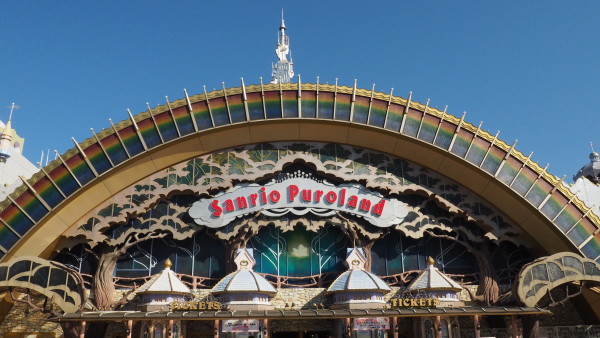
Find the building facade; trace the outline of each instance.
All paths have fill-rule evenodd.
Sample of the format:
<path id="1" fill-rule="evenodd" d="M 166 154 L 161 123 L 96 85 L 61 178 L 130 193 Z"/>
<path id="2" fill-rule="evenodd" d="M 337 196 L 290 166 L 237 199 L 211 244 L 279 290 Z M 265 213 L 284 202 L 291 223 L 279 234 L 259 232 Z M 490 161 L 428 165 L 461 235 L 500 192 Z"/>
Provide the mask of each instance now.
<path id="1" fill-rule="evenodd" d="M 600 281 L 600 219 L 567 185 L 506 142 L 451 114 L 402 97 L 354 87 L 304 83 L 280 83 L 237 87 L 189 96 L 145 111 L 99 132 L 48 164 L 12 192 L 0 206 L 0 287 L 7 292 L 0 308 L 3 319 L 0 330 L 6 337 L 30 334 L 101 337 L 347 337 L 476 337 L 488 330 L 513 335 L 539 336 L 539 327 L 595 325 L 600 315 L 596 282 Z M 177 279 L 189 289 L 152 289 L 158 275 Z M 13 326 L 26 307 L 38 317 Z"/>

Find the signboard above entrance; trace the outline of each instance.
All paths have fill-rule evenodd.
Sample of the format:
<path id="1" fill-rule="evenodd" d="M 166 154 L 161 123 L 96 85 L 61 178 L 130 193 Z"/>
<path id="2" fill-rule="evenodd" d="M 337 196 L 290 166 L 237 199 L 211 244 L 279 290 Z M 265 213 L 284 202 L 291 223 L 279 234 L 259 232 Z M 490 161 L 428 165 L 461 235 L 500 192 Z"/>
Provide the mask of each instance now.
<path id="1" fill-rule="evenodd" d="M 259 319 L 238 319 L 236 320 L 225 320 L 224 319 L 221 332 L 259 332 Z"/>
<path id="2" fill-rule="evenodd" d="M 264 185 L 260 185 L 253 183 L 246 183 L 238 185 L 209 199 L 202 199 L 194 203 L 188 212 L 196 223 L 212 228 L 218 228 L 226 225 L 237 217 L 258 211 L 267 216 L 277 217 L 290 213 L 297 215 L 312 213 L 319 216 L 331 216 L 340 211 L 349 213 L 362 217 L 377 227 L 388 227 L 400 223 L 408 213 L 408 209 L 405 204 L 397 200 L 385 198 L 380 194 L 357 184 L 344 184 L 337 186 L 325 181 L 319 181 L 306 177 L 294 177 L 278 181 L 272 181 Z"/>
<path id="3" fill-rule="evenodd" d="M 376 318 L 355 318 L 354 321 L 353 330 L 361 331 L 378 330 L 387 330 L 390 328 L 389 323 L 389 318 L 374 317 Z"/>

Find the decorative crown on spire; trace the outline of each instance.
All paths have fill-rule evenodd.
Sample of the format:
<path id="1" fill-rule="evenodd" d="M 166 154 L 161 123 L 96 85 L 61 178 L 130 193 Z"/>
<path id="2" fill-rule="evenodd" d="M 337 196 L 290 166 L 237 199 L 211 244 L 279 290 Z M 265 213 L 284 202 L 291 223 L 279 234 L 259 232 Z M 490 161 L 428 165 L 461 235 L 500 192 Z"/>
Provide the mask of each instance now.
<path id="1" fill-rule="evenodd" d="M 350 250 L 346 259 L 346 264 L 348 265 L 348 269 L 351 270 L 363 270 L 365 269 L 366 259 L 363 249 L 354 247 Z"/>
<path id="2" fill-rule="evenodd" d="M 282 11 L 282 18 L 280 28 L 279 27 L 278 39 L 276 47 L 275 52 L 279 60 L 272 66 L 272 78 L 271 83 L 277 84 L 278 83 L 289 83 L 294 75 L 293 66 L 293 62 L 291 57 L 291 53 L 289 39 L 285 32 L 286 28 L 283 15 L 283 8 Z M 290 54 L 290 59 L 288 62 L 287 55 Z"/>
<path id="3" fill-rule="evenodd" d="M 251 251 L 248 249 L 244 247 L 245 248 L 238 249 L 237 255 L 234 259 L 238 271 L 245 270 L 247 270 L 252 271 L 254 266 L 256 262 Z"/>
<path id="4" fill-rule="evenodd" d="M 5 126 L 0 135 L 0 162 L 6 162 L 11 156 L 11 150 L 12 136 L 13 130 L 12 132 L 11 122 L 14 109 L 18 107 L 12 102 L 9 118 Z"/>

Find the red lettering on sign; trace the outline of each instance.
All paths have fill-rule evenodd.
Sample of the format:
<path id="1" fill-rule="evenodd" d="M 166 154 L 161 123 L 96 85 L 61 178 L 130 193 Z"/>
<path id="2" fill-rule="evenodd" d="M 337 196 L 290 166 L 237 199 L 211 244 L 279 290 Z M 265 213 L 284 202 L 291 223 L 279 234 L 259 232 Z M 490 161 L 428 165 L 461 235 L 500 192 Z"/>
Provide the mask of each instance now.
<path id="1" fill-rule="evenodd" d="M 350 197 L 348 201 L 348 207 L 355 208 L 357 207 L 358 203 L 358 197 L 353 195 L 353 196 Z"/>
<path id="2" fill-rule="evenodd" d="M 320 202 L 320 200 L 324 193 L 322 190 L 316 190 L 315 193 L 315 202 Z"/>
<path id="3" fill-rule="evenodd" d="M 213 216 L 218 217 L 220 216 L 222 212 L 222 208 L 220 208 L 218 204 L 219 202 L 218 200 L 214 200 L 211 204 L 211 208 L 214 210 L 212 214 Z"/>
<path id="4" fill-rule="evenodd" d="M 306 202 L 310 202 L 312 199 L 312 190 L 308 189 L 303 189 L 302 192 L 302 200 Z"/>
<path id="5" fill-rule="evenodd" d="M 274 190 L 270 192 L 269 197 L 270 201 L 273 203 L 275 203 L 279 201 L 280 197 L 281 197 L 279 192 L 275 190 Z"/>
<path id="6" fill-rule="evenodd" d="M 385 200 L 383 198 L 381 201 L 374 205 L 373 210 L 372 209 L 373 214 L 380 216 L 382 215 L 383 209 L 385 204 Z"/>
<path id="7" fill-rule="evenodd" d="M 299 193 L 299 189 L 298 186 L 294 185 L 290 185 L 289 188 L 289 202 L 293 202 L 295 198 L 298 194 Z"/>
<path id="8" fill-rule="evenodd" d="M 363 211 L 368 212 L 370 209 L 371 205 L 371 201 L 367 199 L 362 199 L 361 202 L 360 206 L 360 210 Z"/>
<path id="9" fill-rule="evenodd" d="M 337 194 L 333 191 L 328 191 L 326 195 L 326 200 L 327 202 L 332 204 L 336 201 L 337 197 Z"/>
<path id="10" fill-rule="evenodd" d="M 231 212 L 235 210 L 234 204 L 232 200 L 231 199 L 227 199 L 225 202 L 225 211 L 227 212 Z"/>
<path id="11" fill-rule="evenodd" d="M 243 209 L 248 207 L 248 206 L 247 202 L 246 197 L 242 196 L 238 197 L 237 196 L 236 202 L 237 200 L 237 208 L 239 209 Z"/>
<path id="12" fill-rule="evenodd" d="M 320 203 L 329 205 L 333 208 L 343 207 L 349 211 L 353 209 L 365 213 L 370 212 L 371 216 L 377 217 L 382 216 L 386 204 L 386 200 L 381 198 L 378 202 L 373 202 L 372 197 L 368 197 L 361 195 L 352 195 L 348 193 L 348 189 L 342 188 L 331 190 L 322 190 L 302 189 L 299 185 L 291 184 L 284 188 L 267 190 L 267 187 L 259 187 L 256 193 L 239 194 L 222 202 L 216 199 L 210 202 L 209 209 L 213 217 L 219 217 L 224 213 L 228 213 L 259 206 L 263 206 L 268 204 L 273 205 L 283 199 L 284 208 L 286 203 L 294 204 L 299 202 L 303 203 L 312 202 L 316 205 Z M 281 195 L 288 193 L 286 197 Z"/>
<path id="13" fill-rule="evenodd" d="M 261 203 L 264 204 L 268 203 L 267 202 L 267 198 L 266 194 L 265 189 L 264 187 L 261 187 L 260 190 Z"/>
<path id="14" fill-rule="evenodd" d="M 346 190 L 347 189 L 341 189 L 340 193 L 339 204 L 341 206 L 343 206 L 345 202 Z"/>

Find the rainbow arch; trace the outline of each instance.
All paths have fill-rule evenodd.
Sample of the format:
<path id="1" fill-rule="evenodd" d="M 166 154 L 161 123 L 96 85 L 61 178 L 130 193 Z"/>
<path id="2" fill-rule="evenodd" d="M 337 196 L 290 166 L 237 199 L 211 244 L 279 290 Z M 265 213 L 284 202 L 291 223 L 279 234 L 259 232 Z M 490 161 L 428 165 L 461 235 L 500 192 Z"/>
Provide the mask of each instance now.
<path id="1" fill-rule="evenodd" d="M 147 175 L 194 156 L 238 145 L 274 141 L 319 141 L 343 143 L 373 149 L 413 161 L 445 175 L 477 193 L 508 215 L 548 253 L 563 251 L 577 252 L 600 263 L 600 219 L 557 178 L 509 144 L 460 118 L 411 100 L 370 90 L 334 85 L 294 83 L 245 86 L 242 81 L 243 86 L 188 96 L 135 115 L 95 134 L 60 156 L 26 181 L 0 204 L 0 261 L 22 255 L 47 255 L 57 237 L 80 217 L 108 197 Z"/>

